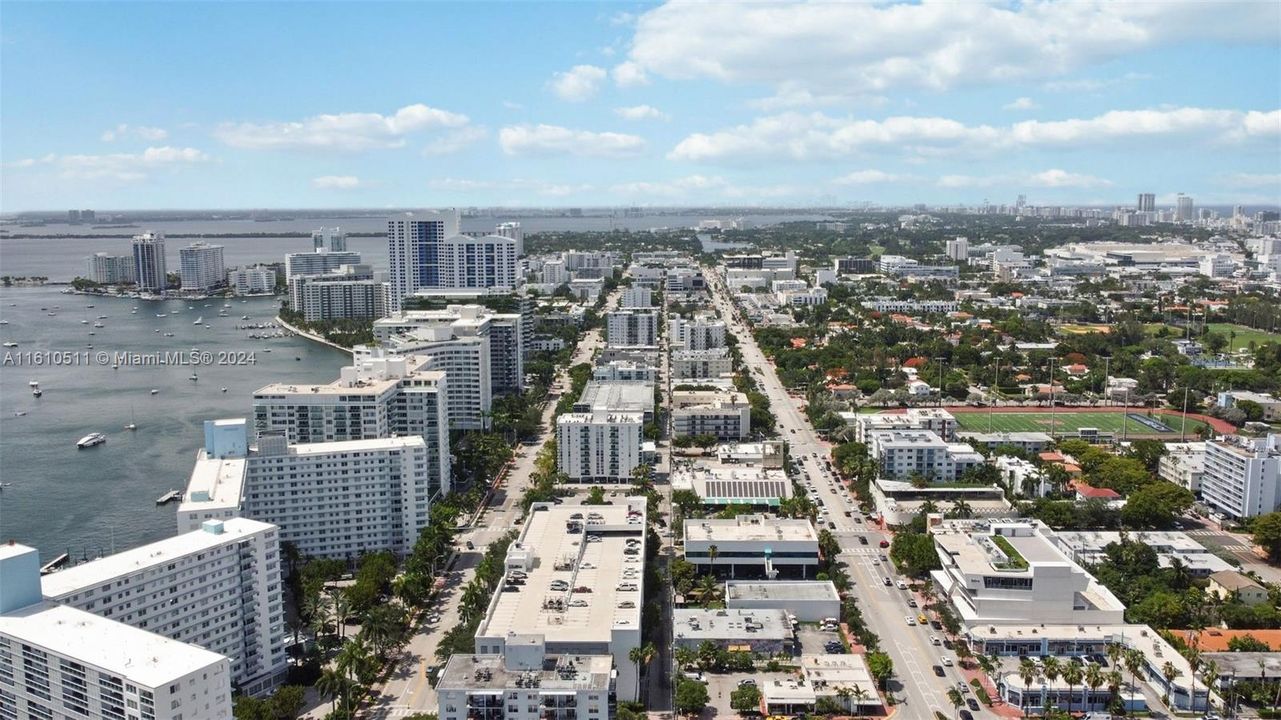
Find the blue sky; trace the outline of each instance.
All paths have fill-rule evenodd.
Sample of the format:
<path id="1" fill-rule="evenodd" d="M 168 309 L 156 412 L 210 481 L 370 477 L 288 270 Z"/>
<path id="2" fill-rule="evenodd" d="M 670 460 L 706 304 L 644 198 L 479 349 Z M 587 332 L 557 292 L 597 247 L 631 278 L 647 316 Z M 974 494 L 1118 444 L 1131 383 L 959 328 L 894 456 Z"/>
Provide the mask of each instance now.
<path id="1" fill-rule="evenodd" d="M 1128 204 L 1139 191 L 1156 192 L 1161 203 L 1184 191 L 1201 203 L 1281 203 L 1281 4 L 1273 2 L 1081 2 L 1067 3 L 611 3 L 5 3 L 0 31 L 0 210 L 328 206 L 802 204 L 842 202 L 1008 202 L 1022 192 L 1034 203 Z"/>

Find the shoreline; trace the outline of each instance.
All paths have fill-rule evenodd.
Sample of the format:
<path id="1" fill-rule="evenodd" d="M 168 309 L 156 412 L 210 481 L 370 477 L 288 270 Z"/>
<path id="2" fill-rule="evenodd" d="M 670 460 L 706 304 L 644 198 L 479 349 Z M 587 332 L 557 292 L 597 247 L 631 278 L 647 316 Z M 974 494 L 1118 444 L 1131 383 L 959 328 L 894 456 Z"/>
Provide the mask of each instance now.
<path id="1" fill-rule="evenodd" d="M 283 320 L 280 315 L 276 315 L 274 320 L 282 327 L 293 334 L 340 351 L 349 355 L 352 353 L 351 349 L 340 345 L 308 331 L 298 328 Z"/>

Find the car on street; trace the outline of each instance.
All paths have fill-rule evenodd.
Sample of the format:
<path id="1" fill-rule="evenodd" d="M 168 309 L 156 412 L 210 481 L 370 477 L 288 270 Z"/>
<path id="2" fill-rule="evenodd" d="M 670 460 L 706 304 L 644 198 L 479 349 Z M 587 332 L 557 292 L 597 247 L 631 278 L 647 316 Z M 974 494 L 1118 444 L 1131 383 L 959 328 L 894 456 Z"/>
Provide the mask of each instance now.
<path id="1" fill-rule="evenodd" d="M 907 589 L 907 585 L 906 582 L 901 579 L 897 581 L 896 586 L 900 589 Z"/>
<path id="2" fill-rule="evenodd" d="M 738 685 L 739 687 L 750 686 L 756 686 L 756 680 L 751 678 L 747 678 L 739 681 Z"/>
<path id="3" fill-rule="evenodd" d="M 911 616 L 905 616 L 905 623 L 909 626 L 916 626 L 916 619 Z"/>
<path id="4" fill-rule="evenodd" d="M 944 666 L 950 667 L 953 666 L 953 662 L 950 657 L 945 656 L 941 660 Z"/>
<path id="5" fill-rule="evenodd" d="M 939 677 L 945 677 L 945 672 L 943 667 L 939 665 L 933 665 L 932 668 L 935 675 Z"/>
<path id="6" fill-rule="evenodd" d="M 970 711 L 966 710 L 960 710 L 959 715 L 960 720 L 974 720 L 974 717 Z"/>
<path id="7" fill-rule="evenodd" d="M 883 580 L 883 584 L 886 586 L 892 586 L 892 580 L 888 577 L 884 577 Z"/>
<path id="8" fill-rule="evenodd" d="M 879 547 L 884 548 L 888 548 L 891 544 L 886 540 L 881 540 L 879 543 Z"/>
<path id="9" fill-rule="evenodd" d="M 966 703 L 970 710 L 977 712 L 981 710 L 978 702 L 973 698 L 967 698 Z"/>
<path id="10" fill-rule="evenodd" d="M 858 539 L 861 545 L 868 545 L 868 542 L 865 536 L 858 536 Z"/>

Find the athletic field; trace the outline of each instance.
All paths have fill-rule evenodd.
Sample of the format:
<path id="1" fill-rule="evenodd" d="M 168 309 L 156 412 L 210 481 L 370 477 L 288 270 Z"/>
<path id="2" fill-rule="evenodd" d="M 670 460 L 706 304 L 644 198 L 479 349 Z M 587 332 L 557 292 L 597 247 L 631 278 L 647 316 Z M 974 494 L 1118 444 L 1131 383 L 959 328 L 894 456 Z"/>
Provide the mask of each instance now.
<path id="1" fill-rule="evenodd" d="M 960 412 L 954 413 L 961 431 L 973 432 L 1013 432 L 1051 432 L 1051 422 L 1053 417 L 1053 432 L 1057 434 L 1074 434 L 1079 428 L 1089 427 L 1121 436 L 1124 423 L 1130 436 L 1159 436 L 1163 438 L 1175 438 L 1179 436 L 1182 419 L 1176 415 L 1157 415 L 1153 420 L 1170 428 L 1173 432 L 1159 432 L 1143 424 L 1137 417 L 1147 418 L 1143 412 L 1136 410 L 1131 412 L 1128 422 L 1124 421 L 1126 415 L 1121 409 L 1114 412 L 1074 412 L 1069 409 L 1059 408 L 1052 414 L 1049 409 L 1023 412 L 995 412 L 990 415 L 985 412 Z M 1186 425 L 1187 436 L 1195 438 L 1196 431 L 1205 423 L 1188 417 Z"/>

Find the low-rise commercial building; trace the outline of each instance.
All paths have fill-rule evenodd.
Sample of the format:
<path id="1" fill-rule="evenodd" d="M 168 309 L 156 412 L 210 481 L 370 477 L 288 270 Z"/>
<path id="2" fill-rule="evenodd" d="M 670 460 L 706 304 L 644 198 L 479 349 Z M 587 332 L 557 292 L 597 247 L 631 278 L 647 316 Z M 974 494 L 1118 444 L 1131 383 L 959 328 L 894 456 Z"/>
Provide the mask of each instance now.
<path id="1" fill-rule="evenodd" d="M 1212 553 L 1185 533 L 1174 531 L 1153 531 L 1149 532 L 1129 532 L 1125 535 L 1131 541 L 1149 546 L 1157 553 L 1159 564 L 1163 567 L 1173 567 L 1176 561 L 1193 577 L 1210 577 L 1214 574 L 1231 569 L 1231 565 Z M 1098 564 L 1106 559 L 1106 548 L 1113 543 L 1121 543 L 1122 537 L 1121 532 L 1099 531 L 1061 531 L 1054 534 L 1054 539 L 1076 563 L 1084 565 Z"/>
<path id="2" fill-rule="evenodd" d="M 0 716 L 8 720 L 80 718 L 145 718 L 155 720 L 232 717 L 231 661 L 222 655 L 69 606 L 42 600 L 39 558 L 36 549 L 11 543 L 0 547 Z"/>
<path id="3" fill-rule="evenodd" d="M 597 363 L 593 370 L 593 380 L 600 381 L 619 381 L 648 383 L 652 385 L 657 382 L 659 369 L 653 365 L 633 361 L 618 360 L 605 363 Z"/>
<path id="4" fill-rule="evenodd" d="M 706 641 L 726 650 L 771 655 L 792 652 L 795 644 L 795 634 L 784 610 L 780 609 L 697 609 L 677 608 L 672 610 L 673 642 L 675 646 L 696 650 Z"/>
<path id="5" fill-rule="evenodd" d="M 725 601 L 727 607 L 737 609 L 775 609 L 787 611 L 800 622 L 817 622 L 830 618 L 839 618 L 841 600 L 834 584 L 829 581 L 760 581 L 730 580 L 725 583 Z"/>
<path id="6" fill-rule="evenodd" d="M 801 676 L 766 680 L 761 687 L 763 703 L 769 715 L 783 715 L 806 714 L 814 712 L 819 698 L 825 698 L 852 714 L 878 713 L 883 703 L 863 656 L 856 654 L 834 655 L 801 655 Z"/>
<path id="7" fill-rule="evenodd" d="M 726 466 L 714 466 L 700 463 L 672 468 L 669 478 L 672 490 L 687 490 L 695 493 L 706 506 L 729 506 L 778 507 L 782 501 L 792 497 L 792 483 L 783 470 L 744 465 Z"/>
<path id="8" fill-rule="evenodd" d="M 700 572 L 708 570 L 736 577 L 740 574 L 775 579 L 781 572 L 791 576 L 808 577 L 818 565 L 818 535 L 809 520 L 760 515 L 740 515 L 730 519 L 712 518 L 686 520 L 683 527 L 685 540 L 684 553 L 685 559 L 699 568 Z"/>

